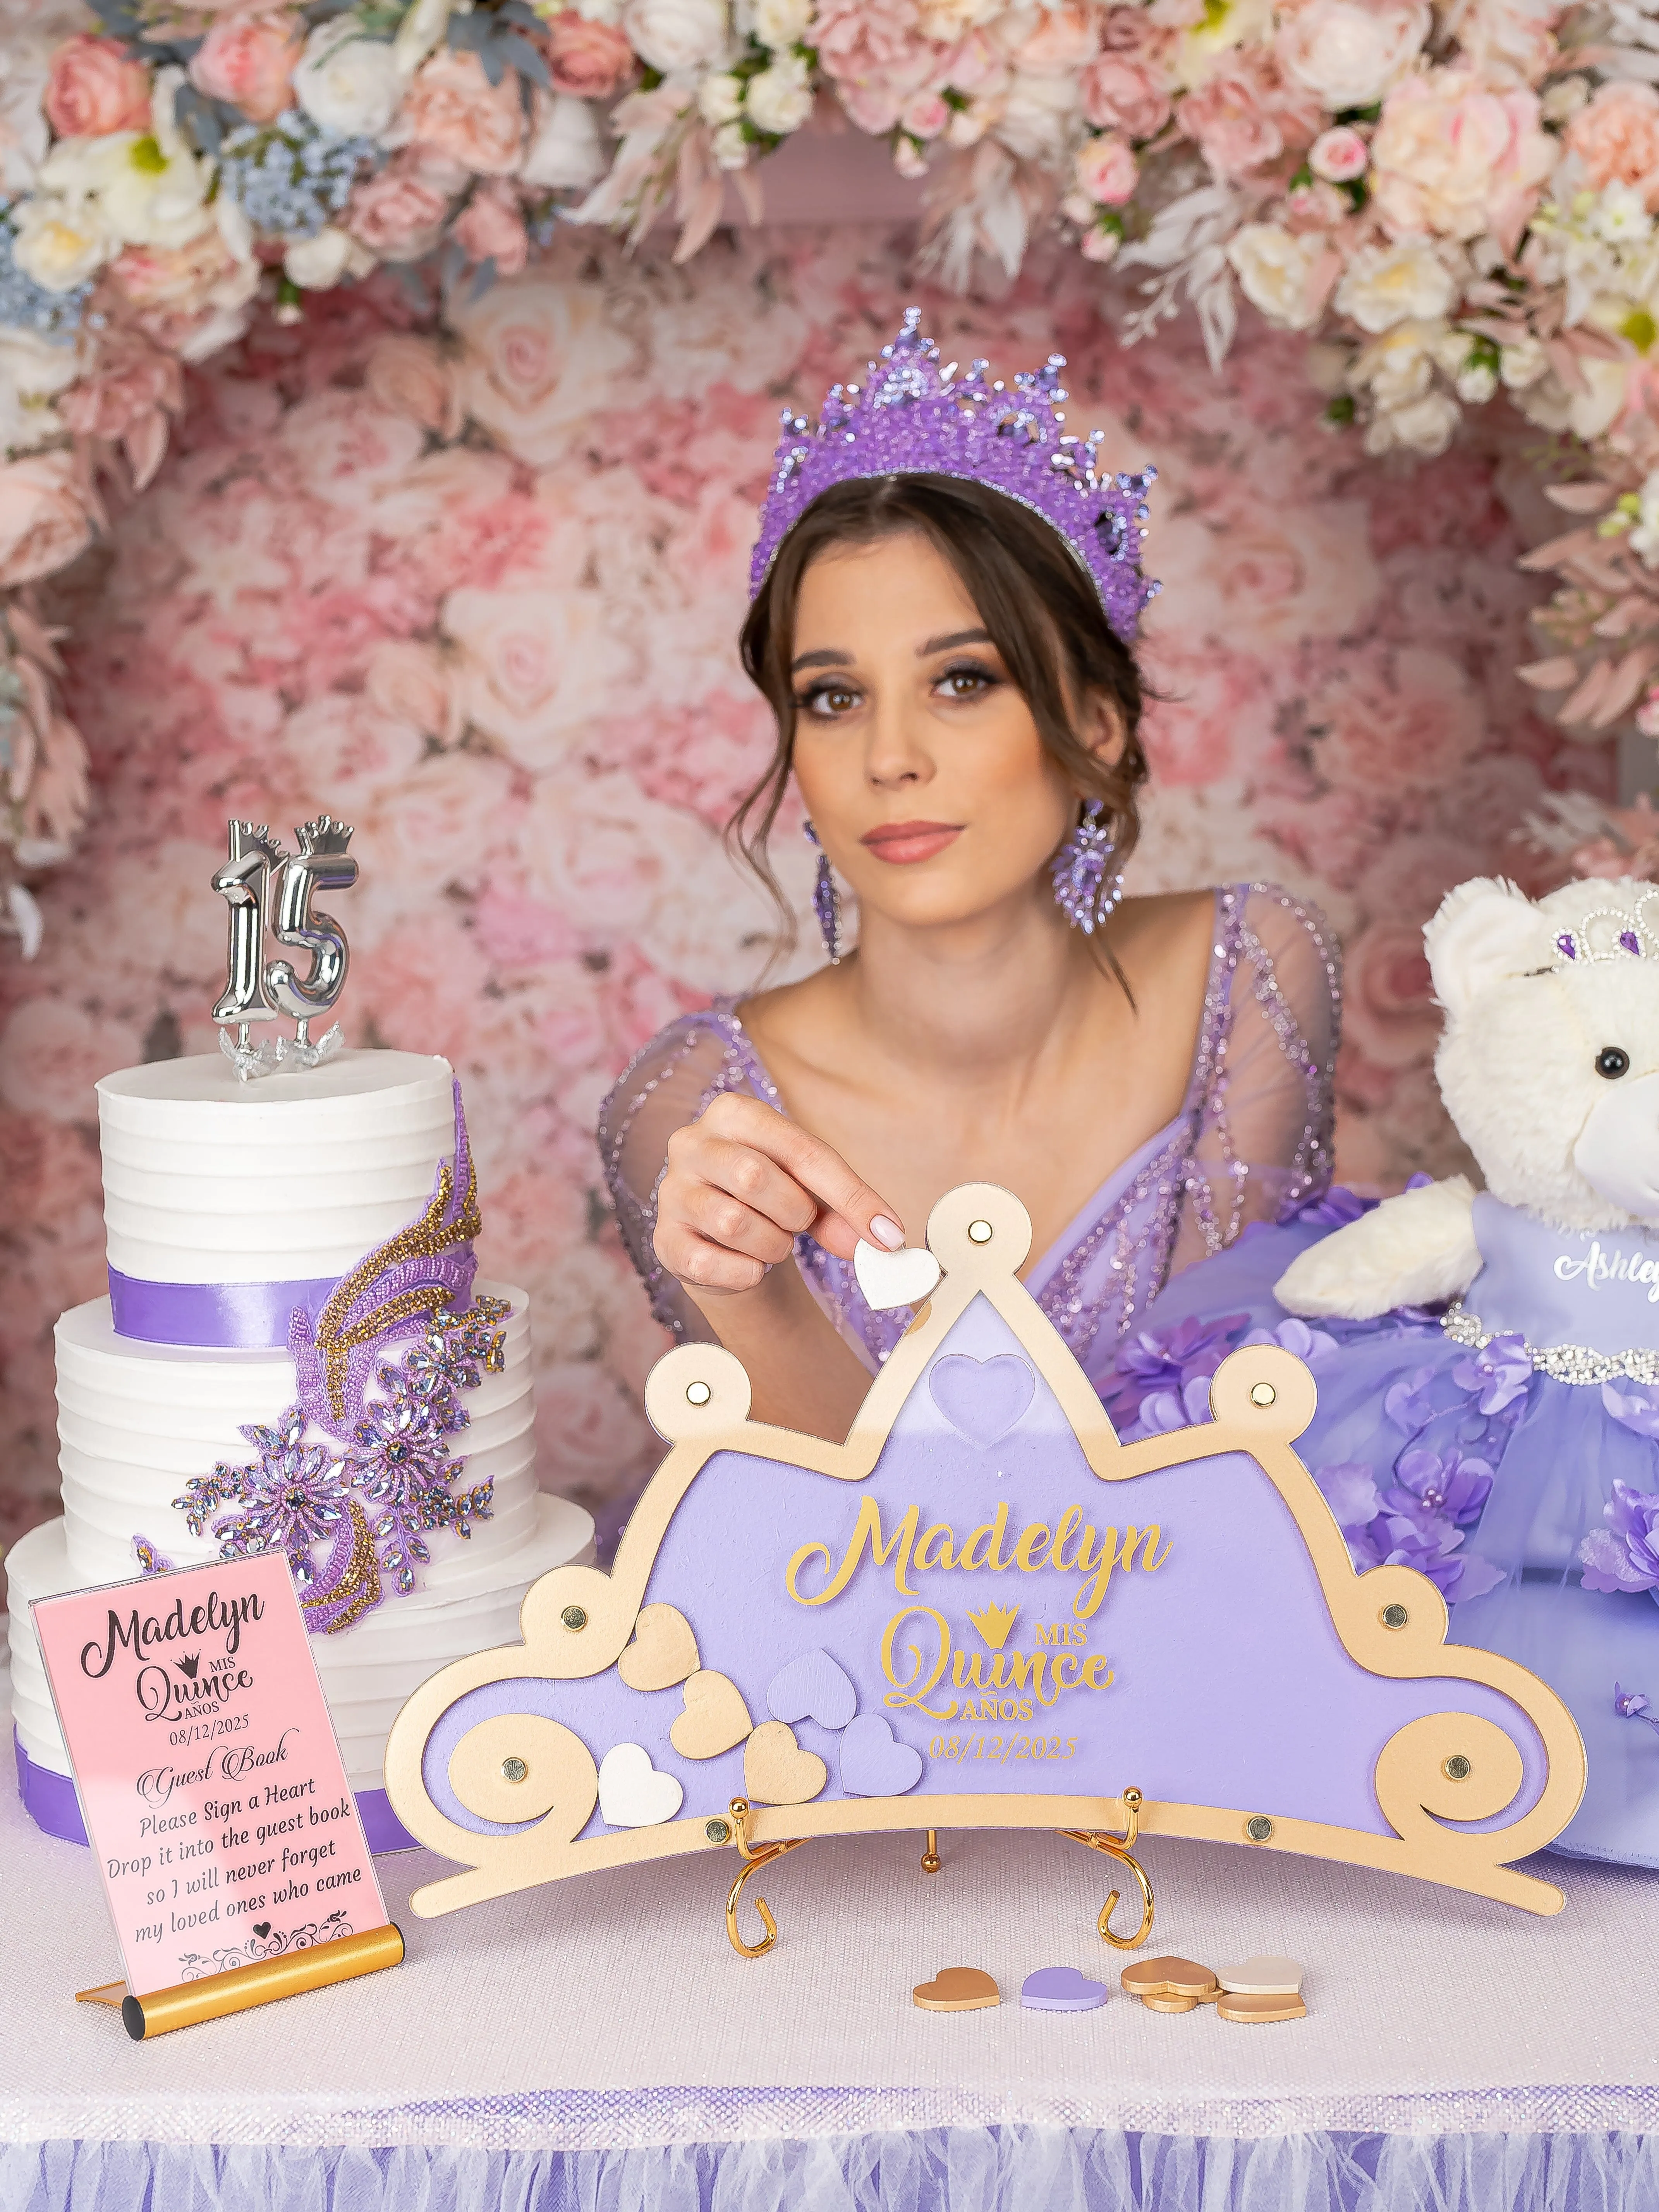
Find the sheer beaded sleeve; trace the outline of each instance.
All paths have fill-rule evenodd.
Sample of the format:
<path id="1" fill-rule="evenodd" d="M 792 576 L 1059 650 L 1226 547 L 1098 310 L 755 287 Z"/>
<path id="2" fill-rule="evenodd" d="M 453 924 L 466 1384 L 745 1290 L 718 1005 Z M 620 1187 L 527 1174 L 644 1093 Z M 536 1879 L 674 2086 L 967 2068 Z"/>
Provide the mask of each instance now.
<path id="1" fill-rule="evenodd" d="M 637 1054 L 601 1107 L 598 1131 L 603 1167 L 625 1248 L 645 1285 L 654 1316 L 682 1341 L 715 1341 L 714 1330 L 680 1285 L 663 1270 L 653 1252 L 657 1190 L 665 1166 L 668 1141 L 675 1130 L 695 1121 L 719 1092 L 750 1086 L 730 1017 L 719 1009 L 683 1018 L 658 1034 Z"/>
<path id="2" fill-rule="evenodd" d="M 1224 895 L 1217 943 L 1218 957 L 1211 990 L 1226 994 L 1219 1021 L 1206 1020 L 1201 1052 L 1208 1062 L 1194 1073 L 1202 1101 L 1169 1270 L 1170 1273 L 1231 1243 L 1247 1223 L 1275 1220 L 1325 1189 L 1331 1175 L 1334 1065 L 1340 1024 L 1340 954 L 1328 925 L 1318 910 L 1275 886 L 1255 884 Z"/>

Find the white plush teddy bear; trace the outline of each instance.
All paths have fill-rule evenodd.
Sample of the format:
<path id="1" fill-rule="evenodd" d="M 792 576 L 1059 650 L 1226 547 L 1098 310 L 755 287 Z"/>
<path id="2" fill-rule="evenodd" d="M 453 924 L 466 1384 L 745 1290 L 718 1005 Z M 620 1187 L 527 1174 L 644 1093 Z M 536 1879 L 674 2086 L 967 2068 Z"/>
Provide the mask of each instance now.
<path id="1" fill-rule="evenodd" d="M 1632 880 L 1573 882 L 1535 903 L 1507 880 L 1475 879 L 1450 892 L 1425 932 L 1431 979 L 1447 1021 L 1435 1065 L 1445 1106 L 1496 1199 L 1560 1231 L 1626 1231 L 1659 1225 L 1659 886 Z M 1358 1319 L 1462 1297 L 1482 1267 L 1470 1182 L 1457 1176 L 1400 1194 L 1302 1253 L 1274 1286 L 1281 1306 L 1299 1316 Z"/>

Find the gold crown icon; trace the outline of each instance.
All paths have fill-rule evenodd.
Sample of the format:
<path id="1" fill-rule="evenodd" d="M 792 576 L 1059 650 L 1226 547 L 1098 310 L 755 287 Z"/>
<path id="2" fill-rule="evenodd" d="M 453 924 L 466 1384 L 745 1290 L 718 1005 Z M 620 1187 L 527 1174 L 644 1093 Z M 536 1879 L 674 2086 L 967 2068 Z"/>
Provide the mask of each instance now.
<path id="1" fill-rule="evenodd" d="M 1021 1608 L 988 1605 L 980 1611 L 969 1613 L 968 1618 L 989 1649 L 994 1651 L 1002 1650 Z"/>

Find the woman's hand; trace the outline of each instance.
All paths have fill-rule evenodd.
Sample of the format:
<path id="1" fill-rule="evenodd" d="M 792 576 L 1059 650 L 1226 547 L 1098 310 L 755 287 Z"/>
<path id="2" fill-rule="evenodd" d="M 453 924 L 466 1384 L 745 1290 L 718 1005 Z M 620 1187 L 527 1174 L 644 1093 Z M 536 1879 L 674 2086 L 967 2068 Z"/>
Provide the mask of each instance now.
<path id="1" fill-rule="evenodd" d="M 744 1293 L 757 1289 L 774 1265 L 790 1257 L 795 1236 L 809 1231 L 827 1250 L 849 1261 L 860 1238 L 890 1250 L 903 1244 L 903 1231 L 879 1195 L 854 1173 L 839 1154 L 781 1113 L 752 1097 L 723 1092 L 696 1121 L 675 1130 L 668 1143 L 665 1170 L 659 1189 L 654 1249 L 660 1264 L 696 1296 Z"/>

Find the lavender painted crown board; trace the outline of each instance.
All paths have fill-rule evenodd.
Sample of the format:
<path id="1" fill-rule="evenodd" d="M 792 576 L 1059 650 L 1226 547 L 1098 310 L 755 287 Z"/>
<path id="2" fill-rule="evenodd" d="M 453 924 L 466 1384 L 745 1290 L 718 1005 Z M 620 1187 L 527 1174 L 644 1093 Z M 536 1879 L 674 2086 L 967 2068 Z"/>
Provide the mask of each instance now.
<path id="1" fill-rule="evenodd" d="M 1314 1407 L 1308 1370 L 1274 1346 L 1240 1352 L 1218 1379 L 1216 1423 L 1123 1449 L 1072 1357 L 1014 1275 L 1030 1239 L 1024 1211 L 1006 1194 L 976 1185 L 940 1201 L 928 1232 L 945 1278 L 883 1371 L 844 1447 L 747 1425 L 747 1380 L 727 1353 L 681 1346 L 653 1373 L 647 1406 L 673 1445 L 629 1527 L 613 1571 L 557 1570 L 526 1600 L 526 1643 L 449 1668 L 412 1699 L 393 1732 L 387 1784 L 406 1826 L 475 1872 L 420 1893 L 416 1909 L 432 1911 L 560 1873 L 709 1844 L 732 1798 L 764 1798 L 744 1742 L 707 1759 L 685 1755 L 681 1687 L 641 1693 L 622 1683 L 614 1663 L 643 1604 L 674 1605 L 693 1627 L 701 1665 L 734 1685 L 755 1725 L 787 1713 L 797 1745 L 824 1763 L 815 1796 L 763 1814 L 763 1838 L 862 1827 L 1115 1826 L 1122 1790 L 1143 1791 L 1142 1831 L 1210 1835 L 1391 1865 L 1552 1911 L 1559 1893 L 1506 1868 L 1565 1825 L 1583 1784 L 1582 1746 L 1559 1699 L 1513 1664 L 1443 1645 L 1446 1614 L 1433 1585 L 1404 1567 L 1355 1577 L 1327 1506 L 1291 1447 Z M 685 1793 L 680 1819 L 620 1835 L 586 1793 L 588 1770 L 617 1744 L 638 1745 Z M 539 1720 L 544 1793 L 521 1819 L 494 1772 Z"/>

